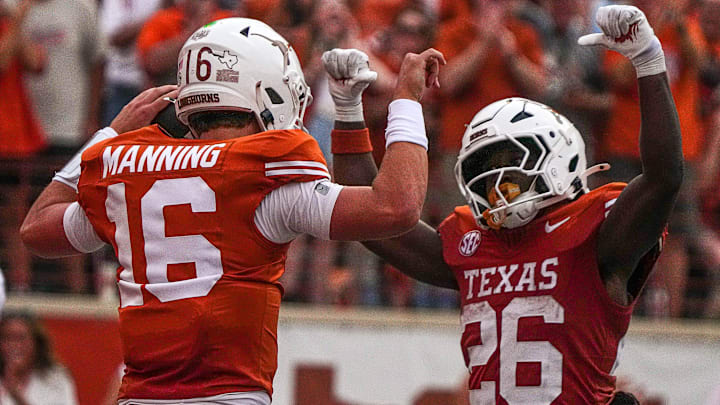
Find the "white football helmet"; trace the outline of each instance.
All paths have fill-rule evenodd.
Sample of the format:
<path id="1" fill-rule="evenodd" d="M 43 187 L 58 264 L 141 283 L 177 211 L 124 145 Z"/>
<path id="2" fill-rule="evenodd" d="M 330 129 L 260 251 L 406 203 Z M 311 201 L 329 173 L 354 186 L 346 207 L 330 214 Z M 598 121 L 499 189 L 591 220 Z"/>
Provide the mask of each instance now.
<path id="1" fill-rule="evenodd" d="M 247 18 L 228 18 L 212 22 L 198 29 L 185 43 L 179 54 L 177 80 L 180 91 L 175 105 L 178 118 L 183 124 L 188 125 L 188 116 L 195 112 L 217 110 L 229 110 L 253 112 L 262 130 L 303 128 L 302 121 L 307 107 L 312 101 L 310 89 L 305 81 L 298 57 L 288 42 L 272 28 L 260 21 Z"/>
<path id="2" fill-rule="evenodd" d="M 494 228 L 515 228 L 525 225 L 535 218 L 539 210 L 561 201 L 574 199 L 581 191 L 588 191 L 586 179 L 590 174 L 610 168 L 606 163 L 587 169 L 584 142 L 579 132 L 569 120 L 546 105 L 522 98 L 509 98 L 492 103 L 478 112 L 468 125 L 462 139 L 462 145 L 455 168 L 455 176 L 462 195 L 466 198 L 478 225 Z M 510 156 L 509 162 L 499 167 L 492 167 L 491 156 L 499 151 L 503 151 Z M 529 177 L 524 189 L 511 181 L 509 173 L 516 173 Z"/>

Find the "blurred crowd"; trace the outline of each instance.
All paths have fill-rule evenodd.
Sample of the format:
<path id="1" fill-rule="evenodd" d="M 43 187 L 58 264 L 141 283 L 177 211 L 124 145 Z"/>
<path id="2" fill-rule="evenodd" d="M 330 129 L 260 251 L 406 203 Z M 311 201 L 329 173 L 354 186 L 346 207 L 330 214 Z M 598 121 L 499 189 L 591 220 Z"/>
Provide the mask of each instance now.
<path id="1" fill-rule="evenodd" d="M 585 138 L 589 163 L 608 161 L 613 169 L 594 179 L 593 187 L 612 181 L 628 181 L 641 171 L 638 149 L 640 115 L 635 74 L 631 64 L 617 54 L 577 46 L 578 36 L 598 30 L 591 21 L 596 8 L 610 2 L 595 0 L 56 0 L 0 0 L 0 255 L 10 292 L 43 291 L 112 294 L 114 259 L 111 251 L 50 262 L 31 257 L 20 243 L 17 230 L 29 204 L 53 174 L 94 131 L 108 124 L 125 103 L 148 86 L 175 82 L 178 51 L 194 30 L 216 19 L 237 15 L 263 20 L 287 38 L 298 53 L 315 99 L 304 121 L 331 163 L 330 140 L 334 111 L 320 59 L 322 52 L 334 48 L 359 48 L 369 55 L 372 69 L 380 74 L 364 98 L 366 120 L 372 135 L 376 161 L 383 159 L 386 110 L 403 54 L 433 47 L 443 52 L 448 62 L 441 74 L 441 86 L 423 105 L 430 143 L 430 188 L 424 214 L 427 221 L 436 226 L 458 205 L 463 205 L 452 172 L 464 127 L 477 110 L 495 100 L 520 95 L 546 103 L 572 120 Z M 631 1 L 644 11 L 661 41 L 682 128 L 687 180 L 676 207 L 659 264 L 637 310 L 648 316 L 720 317 L 720 128 L 720 0 Z M 383 305 L 403 307 L 456 307 L 456 294 L 409 280 L 356 244 L 321 241 L 306 237 L 296 242 L 290 251 L 284 280 L 285 300 L 342 305 Z"/>

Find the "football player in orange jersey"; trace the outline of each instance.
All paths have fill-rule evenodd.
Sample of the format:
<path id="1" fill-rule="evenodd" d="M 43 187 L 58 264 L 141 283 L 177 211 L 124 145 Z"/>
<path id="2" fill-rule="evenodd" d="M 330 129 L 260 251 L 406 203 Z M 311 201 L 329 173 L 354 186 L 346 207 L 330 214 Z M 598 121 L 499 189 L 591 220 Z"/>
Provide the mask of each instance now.
<path id="1" fill-rule="evenodd" d="M 277 321 L 282 289 L 278 281 L 283 272 L 288 244 L 303 232 L 323 239 L 363 240 L 396 236 L 412 228 L 419 218 L 427 183 L 427 144 L 419 101 L 427 88 L 437 85 L 438 66 L 445 63 L 442 54 L 432 49 L 405 57 L 390 108 L 385 162 L 371 187 L 343 187 L 330 181 L 330 175 L 316 141 L 302 130 L 302 117 L 312 98 L 296 56 L 288 42 L 268 26 L 256 20 L 236 18 L 213 22 L 199 29 L 186 42 L 178 58 L 178 89 L 163 87 L 146 91 L 126 107 L 106 130 L 100 131 L 79 157 L 60 170 L 32 207 L 20 232 L 25 242 L 36 254 L 52 257 L 93 251 L 106 243 L 112 244 L 120 264 L 117 275 L 120 295 L 119 321 L 126 367 L 119 395 L 119 404 L 167 404 L 199 402 L 205 404 L 269 404 L 277 361 Z M 360 94 L 377 76 L 369 68 L 366 55 L 353 54 L 354 70 L 335 73 L 354 77 L 333 87 L 339 121 L 354 122 L 362 110 Z M 177 117 L 191 129 L 191 139 L 172 139 L 157 126 L 145 126 L 165 105 L 164 97 L 177 95 Z M 328 59 L 347 62 L 348 55 L 336 50 L 327 54 Z M 364 150 L 368 145 L 355 143 L 349 149 Z"/>
<path id="2" fill-rule="evenodd" d="M 613 183 L 591 191 L 586 184 L 587 175 L 609 168 L 605 163 L 587 169 L 583 139 L 570 121 L 545 105 L 519 97 L 494 102 L 478 112 L 467 125 L 456 165 L 456 181 L 469 206 L 458 207 L 436 230 L 420 221 L 412 231 L 390 240 L 363 242 L 367 247 L 411 277 L 441 287 L 459 290 L 462 307 L 462 350 L 469 373 L 470 404 L 608 404 L 616 393 L 614 371 L 622 340 L 628 328 L 633 308 L 660 250 L 662 236 L 684 175 L 678 117 L 669 87 L 661 45 L 641 10 L 630 6 L 611 6 L 598 9 L 596 19 L 603 32 L 579 38 L 580 45 L 603 45 L 628 57 L 634 64 L 638 78 L 642 116 L 640 147 L 644 172 L 628 184 Z M 336 153 L 334 160 L 335 180 L 352 184 L 368 184 L 373 178 L 374 162 L 368 153 Z"/>

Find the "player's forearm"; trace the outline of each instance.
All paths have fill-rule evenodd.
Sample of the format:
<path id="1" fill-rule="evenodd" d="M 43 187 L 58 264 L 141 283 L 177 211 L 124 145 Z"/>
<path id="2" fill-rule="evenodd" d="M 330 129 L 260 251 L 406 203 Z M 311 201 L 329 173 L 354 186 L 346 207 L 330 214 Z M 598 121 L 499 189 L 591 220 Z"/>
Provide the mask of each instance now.
<path id="1" fill-rule="evenodd" d="M 365 247 L 392 265 L 404 274 L 419 281 L 443 288 L 458 289 L 457 283 L 452 272 L 444 261 L 441 242 L 435 230 L 424 222 L 419 221 L 412 230 L 400 236 L 391 239 L 362 242 Z"/>
<path id="2" fill-rule="evenodd" d="M 642 77 L 638 79 L 640 99 L 641 118 L 640 152 L 643 168 L 643 175 L 646 180 L 665 191 L 677 192 L 682 182 L 683 176 L 683 158 L 680 126 L 678 116 L 669 86 L 667 75 L 663 73 Z"/>
<path id="3" fill-rule="evenodd" d="M 335 182 L 343 185 L 358 186 L 370 186 L 377 175 L 378 171 L 372 155 L 369 151 L 368 153 L 350 154 L 336 154 L 333 158 L 333 174 Z"/>
<path id="4" fill-rule="evenodd" d="M 405 142 L 392 143 L 388 148 L 376 178 L 372 183 L 372 187 L 379 200 L 392 207 L 393 211 L 401 214 L 408 224 L 408 229 L 419 221 L 427 189 L 428 171 L 427 151 L 421 145 Z"/>
<path id="5" fill-rule="evenodd" d="M 64 184 L 53 181 L 43 191 L 33 204 L 25 218 L 20 229 L 21 238 L 26 246 L 33 254 L 47 258 L 55 258 L 79 254 L 66 238 L 63 223 L 63 218 L 65 211 L 70 204 L 77 200 L 77 195 L 73 189 Z"/>

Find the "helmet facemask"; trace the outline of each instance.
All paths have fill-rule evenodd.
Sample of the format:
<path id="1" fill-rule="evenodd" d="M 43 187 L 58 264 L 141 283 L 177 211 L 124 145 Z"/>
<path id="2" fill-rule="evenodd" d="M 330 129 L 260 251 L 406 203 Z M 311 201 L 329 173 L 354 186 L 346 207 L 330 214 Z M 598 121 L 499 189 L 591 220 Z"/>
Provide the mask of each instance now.
<path id="1" fill-rule="evenodd" d="M 540 171 L 541 166 L 547 154 L 546 149 L 534 135 L 529 134 L 525 136 L 514 136 L 496 137 L 493 141 L 481 144 L 462 157 L 456 165 L 456 173 L 461 191 L 468 200 L 476 218 L 482 218 L 483 224 L 495 229 L 502 227 L 511 228 L 522 226 L 534 219 L 538 211 L 537 202 L 548 195 L 548 189 Z"/>
<path id="2" fill-rule="evenodd" d="M 610 168 L 608 164 L 600 164 L 587 169 L 583 139 L 572 123 L 546 105 L 522 98 L 509 98 L 492 103 L 478 112 L 467 126 L 455 170 L 456 179 L 461 193 L 468 202 L 478 225 L 495 229 L 520 227 L 532 221 L 542 209 L 562 201 L 571 200 L 588 190 L 586 179 L 590 174 Z"/>

